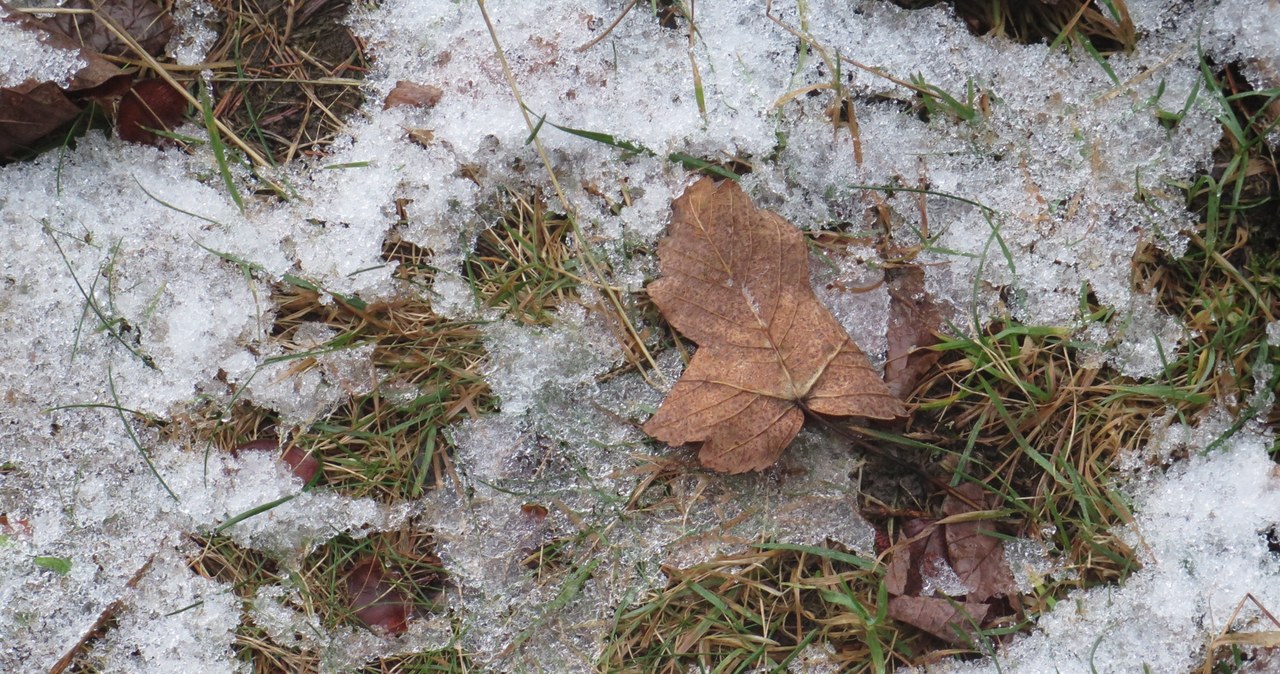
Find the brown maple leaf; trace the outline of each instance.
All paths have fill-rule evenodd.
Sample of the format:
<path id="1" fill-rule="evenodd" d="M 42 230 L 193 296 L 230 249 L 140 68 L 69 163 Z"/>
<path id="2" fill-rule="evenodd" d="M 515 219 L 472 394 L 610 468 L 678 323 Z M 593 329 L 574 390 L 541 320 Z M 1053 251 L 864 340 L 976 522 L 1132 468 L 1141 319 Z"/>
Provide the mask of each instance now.
<path id="1" fill-rule="evenodd" d="M 733 473 L 760 470 L 774 463 L 802 427 L 806 411 L 824 415 L 891 419 L 906 412 L 838 322 L 817 299 L 810 284 L 807 250 L 801 232 L 774 212 L 756 209 L 735 182 L 702 178 L 673 203 L 674 215 L 666 238 L 659 243 L 658 253 L 663 277 L 649 286 L 648 293 L 670 324 L 700 347 L 656 414 L 643 426 L 646 433 L 673 446 L 701 442 L 700 463 L 711 469 Z"/>

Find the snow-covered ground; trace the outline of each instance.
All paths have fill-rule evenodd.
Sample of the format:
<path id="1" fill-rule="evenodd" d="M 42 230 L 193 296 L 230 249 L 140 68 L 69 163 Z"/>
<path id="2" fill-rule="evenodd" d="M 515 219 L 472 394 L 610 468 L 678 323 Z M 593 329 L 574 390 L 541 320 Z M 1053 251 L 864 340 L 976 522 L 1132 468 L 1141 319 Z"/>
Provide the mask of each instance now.
<path id="1" fill-rule="evenodd" d="M 111 672 L 244 672 L 230 649 L 241 603 L 229 588 L 188 571 L 188 532 L 208 531 L 234 514 L 300 490 L 296 477 L 260 453 L 215 457 L 122 420 L 115 407 L 169 419 L 199 398 L 226 403 L 234 391 L 300 425 L 321 415 L 343 391 L 323 376 L 280 378 L 263 363 L 273 354 L 266 283 L 288 273 L 370 300 L 403 291 L 379 256 L 399 199 L 413 200 L 401 237 L 435 252 L 434 307 L 450 317 L 484 318 L 459 271 L 481 221 L 476 210 L 506 186 L 551 187 L 476 2 L 388 0 L 350 19 L 377 59 L 367 81 L 370 103 L 322 165 L 293 165 L 284 176 L 300 195 L 290 202 L 256 201 L 240 212 L 222 185 L 209 151 L 164 151 L 92 135 L 61 159 L 56 152 L 0 170 L 0 507 L 9 523 L 0 542 L 0 671 L 44 672 L 85 633 L 106 606 L 124 597 L 118 625 L 96 646 Z M 1089 56 L 973 36 L 944 8 L 907 12 L 881 1 L 825 0 L 762 2 L 697 2 L 697 38 L 659 26 L 643 2 L 600 43 L 582 51 L 625 7 L 620 0 L 485 2 L 527 109 L 546 120 L 538 135 L 586 235 L 617 272 L 612 282 L 635 291 L 655 269 L 653 258 L 628 253 L 658 238 L 689 176 L 666 155 L 755 159 L 742 184 L 751 197 L 805 229 L 839 221 L 869 227 L 867 185 L 918 185 L 986 205 L 995 216 L 951 197 L 928 198 L 929 227 L 942 235 L 924 258 L 929 292 L 951 304 L 961 327 L 1004 312 L 1031 324 L 1076 325 L 1081 286 L 1132 319 L 1091 334 L 1119 369 L 1138 378 L 1160 371 L 1160 349 L 1175 349 L 1185 329 L 1130 289 L 1130 257 L 1141 240 L 1178 252 L 1189 217 L 1170 184 L 1206 168 L 1220 134 L 1213 100 L 1199 95 L 1173 130 L 1159 124 L 1155 110 L 1181 111 L 1197 86 L 1201 50 L 1219 63 L 1241 58 L 1254 79 L 1280 72 L 1280 5 L 1262 0 L 1128 0 L 1140 37 L 1136 52 L 1109 58 L 1115 80 Z M 463 646 L 482 666 L 514 671 L 588 671 L 620 601 L 663 582 L 658 563 L 692 564 L 724 550 L 693 535 L 742 513 L 735 536 L 815 544 L 828 536 L 869 552 L 871 530 L 853 514 L 849 458 L 805 435 L 791 453 L 811 477 L 786 482 L 759 475 L 715 479 L 682 517 L 620 518 L 616 502 L 635 486 L 638 455 L 661 452 L 611 414 L 640 419 L 663 395 L 636 376 L 595 382 L 622 359 L 607 326 L 593 314 L 567 309 L 550 328 L 525 327 L 500 320 L 486 326 L 489 383 L 502 400 L 502 413 L 450 429 L 467 498 L 448 488 L 394 507 L 317 490 L 226 530 L 238 543 L 295 561 L 328 536 L 396 528 L 411 516 L 436 530 L 447 571 L 459 589 L 449 598 Z M 1198 453 L 1234 420 L 1222 417 L 1189 429 L 1170 423 L 1147 452 L 1187 446 L 1192 457 L 1164 475 L 1134 475 L 1135 528 L 1122 533 L 1149 556 L 1123 587 L 1097 588 L 1062 602 L 993 661 L 931 667 L 929 671 L 1186 671 L 1247 593 L 1280 610 L 1280 564 L 1261 533 L 1280 522 L 1280 481 L 1265 453 L 1273 430 L 1251 425 L 1208 455 Z M 543 586 L 511 561 L 529 528 L 518 497 L 489 487 L 516 478 L 534 432 L 559 447 L 569 471 L 549 489 L 587 522 L 551 521 L 553 531 L 608 526 L 615 546 L 569 605 L 547 613 L 561 586 Z M 960 98 L 970 82 L 989 97 L 989 115 L 967 123 L 938 114 L 926 123 L 907 111 L 908 90 L 845 63 L 844 87 L 881 98 L 859 104 L 860 164 L 849 135 L 829 122 L 830 92 L 785 99 L 787 92 L 832 78 L 814 49 L 799 63 L 798 39 L 788 28 L 805 32 L 816 46 L 905 80 L 915 76 Z M 406 636 L 384 639 L 357 628 L 329 629 L 288 607 L 288 586 L 260 590 L 250 617 L 272 633 L 298 636 L 324 654 L 326 671 L 346 670 L 373 657 L 444 645 L 455 630 L 447 616 L 415 622 Z M 883 358 L 889 297 L 884 289 L 860 294 L 825 291 L 822 297 L 872 358 Z M 397 79 L 438 85 L 445 93 L 435 109 L 379 108 Z M 889 196 L 897 240 L 908 242 L 921 223 L 916 194 Z M 655 152 L 626 158 L 607 145 L 559 131 L 550 124 L 612 134 Z M 817 272 L 848 287 L 865 286 L 877 253 L 867 248 L 856 265 Z M 132 350 L 103 332 L 84 295 L 134 328 Z M 50 59 L 49 71 L 4 64 L 0 83 L 68 75 L 66 60 Z M 0 43 L 16 64 L 47 57 L 20 34 L 3 28 Z M 185 62 L 199 62 L 210 37 L 193 24 L 175 41 Z M 543 626 L 509 661 L 493 660 L 525 625 Z M 262 270 L 252 279 L 210 250 L 247 260 Z M 431 128 L 436 139 L 425 147 L 409 140 L 406 128 Z M 1245 609 L 1238 627 L 1264 629 L 1257 610 Z M 615 216 L 593 192 L 628 201 Z M 691 62 L 696 62 L 706 100 L 700 112 Z M 201 16 L 200 2 L 179 2 L 181 16 Z M 458 173 L 462 164 L 479 167 L 480 185 Z M 152 564 L 133 590 L 125 586 L 150 558 Z M 668 357 L 661 368 L 674 380 L 680 361 Z"/>

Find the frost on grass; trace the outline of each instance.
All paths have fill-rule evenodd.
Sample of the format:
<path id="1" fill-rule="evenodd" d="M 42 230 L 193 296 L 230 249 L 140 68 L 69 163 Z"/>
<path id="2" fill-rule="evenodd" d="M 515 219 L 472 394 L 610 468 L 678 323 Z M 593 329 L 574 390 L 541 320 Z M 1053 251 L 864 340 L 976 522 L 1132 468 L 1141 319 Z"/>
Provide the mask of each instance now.
<path id="1" fill-rule="evenodd" d="M 297 479 L 252 457 L 210 459 L 108 409 L 54 408 L 78 404 L 117 405 L 161 421 L 196 399 L 224 402 L 237 391 L 299 423 L 325 413 L 337 391 L 367 385 L 361 353 L 338 355 L 302 376 L 271 365 L 269 286 L 288 273 L 369 301 L 398 291 L 380 251 L 388 229 L 432 252 L 438 275 L 430 297 L 443 315 L 473 317 L 476 302 L 460 273 L 480 201 L 512 185 L 553 193 L 475 4 L 389 0 L 351 20 L 378 60 L 365 85 L 383 95 L 401 78 L 439 86 L 445 94 L 433 110 L 367 110 L 323 161 L 281 170 L 298 195 L 286 204 L 251 198 L 242 214 L 218 179 L 207 147 L 183 152 L 127 147 L 91 132 L 75 149 L 0 170 L 0 327 L 0 390 L 6 405 L 0 440 L 0 510 L 11 524 L 0 552 L 0 670 L 43 670 L 115 599 L 131 595 L 126 628 L 101 646 L 111 659 L 170 652 L 142 635 L 145 624 L 206 620 L 200 668 L 217 671 L 224 617 L 172 605 L 199 596 L 219 607 L 221 587 L 185 577 L 168 561 L 146 581 L 171 585 L 125 592 L 130 576 L 177 534 L 206 530 L 249 508 L 297 493 Z M 1126 319 L 1088 333 L 1103 358 L 1138 376 L 1153 372 L 1161 348 L 1173 352 L 1182 331 L 1129 289 L 1128 265 L 1138 243 L 1150 240 L 1176 256 L 1187 215 L 1167 186 L 1207 167 L 1218 138 L 1214 104 L 1200 87 L 1196 39 L 1218 64 L 1240 57 L 1254 86 L 1265 86 L 1276 55 L 1274 7 L 1234 0 L 1214 6 L 1159 0 L 1128 2 L 1142 39 L 1134 54 L 1109 57 L 1111 73 L 1083 54 L 976 37 L 941 7 L 909 13 L 883 2 L 775 2 L 778 20 L 808 30 L 821 47 L 906 80 L 914 75 L 964 101 L 970 85 L 991 104 L 970 122 L 937 110 L 926 121 L 909 112 L 916 94 L 846 63 L 841 84 L 858 95 L 859 147 L 827 117 L 831 94 L 782 99 L 791 90 L 832 80 L 834 72 L 754 3 L 699 4 L 692 51 L 686 31 L 663 28 L 641 3 L 600 45 L 577 52 L 615 17 L 620 3 L 551 1 L 490 6 L 507 57 L 546 149 L 589 245 L 599 250 L 623 291 L 639 290 L 653 269 L 651 247 L 686 179 L 668 154 L 752 162 L 743 184 L 754 200 L 807 229 L 830 228 L 868 237 L 883 230 L 873 206 L 887 205 L 894 245 L 922 247 L 929 292 L 953 307 L 953 324 L 972 331 L 992 317 L 1075 326 L 1082 292 Z M 672 479 L 669 498 L 634 492 L 666 460 L 635 430 L 661 395 L 634 374 L 598 382 L 617 359 L 599 319 L 570 309 L 546 329 L 494 324 L 485 332 L 495 359 L 487 377 L 503 403 L 503 414 L 455 429 L 460 480 L 420 503 L 458 587 L 452 599 L 463 645 L 491 667 L 551 671 L 586 670 L 618 607 L 663 582 L 660 564 L 690 565 L 765 539 L 811 544 L 830 539 L 866 552 L 870 531 L 852 512 L 858 464 L 836 438 L 807 432 L 774 472 L 730 479 L 687 471 Z M 1120 627 L 1154 615 L 1163 664 L 1185 669 L 1191 650 L 1245 592 L 1276 586 L 1256 533 L 1275 509 L 1258 436 L 1245 434 L 1142 492 L 1139 528 L 1155 560 L 1129 585 L 1082 595 L 1097 624 L 1069 614 L 1066 601 L 1014 653 L 1056 653 L 1076 663 L 1103 632 L 1097 656 L 1127 669 L 1135 658 Z M 337 530 L 394 526 L 406 513 L 326 493 L 306 494 L 227 529 L 229 537 L 295 558 Z M 883 348 L 884 294 L 842 291 L 874 283 L 878 253 L 867 248 L 814 273 L 826 300 L 875 359 Z M 201 62 L 208 6 L 178 2 L 184 16 L 173 46 L 183 63 Z M 399 648 L 364 633 L 315 629 L 319 640 L 351 646 L 336 670 Z M 287 615 L 269 619 L 277 587 L 260 594 L 257 618 L 286 638 Z M 648 150 L 634 155 L 552 125 L 613 135 Z M 8 58 L 2 78 L 28 77 L 46 58 Z M 6 28 L 0 34 L 7 56 L 40 48 Z M 1255 497 L 1256 508 L 1224 501 L 1229 485 Z M 1179 498 L 1195 503 L 1188 526 L 1169 513 Z M 178 500 L 169 497 L 127 430 L 133 432 Z M 1155 113 L 1185 109 L 1188 115 L 1168 130 Z M 239 192 L 252 197 L 256 184 L 236 165 Z M 413 143 L 406 129 L 431 129 L 433 142 Z M 672 380 L 680 367 L 669 355 L 662 372 Z M 932 193 L 875 190 L 888 184 Z M 690 59 L 702 77 L 700 104 Z"/>
<path id="2" fill-rule="evenodd" d="M 1262 5 L 1241 0 L 1226 0 L 1214 15 L 1210 30 L 1214 40 L 1220 44 L 1228 57 L 1242 62 L 1245 76 L 1256 90 L 1280 87 L 1280 7 L 1273 3 Z M 1273 129 L 1268 139 L 1274 147 L 1280 140 L 1280 131 Z"/>
<path id="3" fill-rule="evenodd" d="M 231 381 L 243 384 L 245 397 L 259 406 L 279 412 L 282 423 L 304 425 L 309 424 L 331 412 L 345 399 L 369 393 L 378 382 L 378 376 L 372 363 L 373 345 L 335 349 L 328 347 L 328 342 L 338 336 L 337 331 L 317 323 L 305 323 L 294 332 L 291 341 L 298 350 L 287 354 L 279 344 L 266 345 L 262 354 L 270 360 L 260 365 L 250 361 L 235 369 L 225 368 Z M 312 366 L 299 368 L 305 357 Z"/>
<path id="4" fill-rule="evenodd" d="M 402 653 L 426 652 L 445 648 L 453 635 L 447 620 L 438 617 L 411 621 L 405 633 L 387 639 L 366 629 L 345 625 L 327 628 L 315 614 L 306 614 L 294 607 L 305 605 L 306 601 L 296 590 L 278 585 L 263 585 L 250 602 L 249 619 L 275 643 L 283 647 L 314 653 L 318 660 L 318 671 L 324 674 L 352 671 L 373 660 Z"/>
<path id="5" fill-rule="evenodd" d="M 236 628 L 240 622 L 240 601 L 230 586 L 191 574 L 182 551 L 186 546 L 180 544 L 168 546 L 160 550 L 135 588 L 124 594 L 125 605 L 131 607 L 118 615 L 118 623 L 95 649 L 93 658 L 103 671 L 159 674 L 176 671 L 207 672 L 214 674 L 244 671 L 243 666 L 235 661 L 231 646 Z"/>
<path id="6" fill-rule="evenodd" d="M 1257 429 L 1243 431 L 1209 454 L 1200 453 L 1225 430 L 1214 421 L 1211 428 L 1183 428 L 1181 436 L 1191 442 L 1192 459 L 1176 465 L 1164 478 L 1135 483 L 1134 493 L 1136 522 L 1125 538 L 1141 552 L 1144 567 L 1128 578 L 1122 587 L 1100 587 L 1076 594 L 1074 601 L 1060 601 L 1056 609 L 1040 617 L 1035 633 L 1017 638 L 993 657 L 996 662 L 933 665 L 922 671 L 973 674 L 984 672 L 1188 671 L 1204 658 L 1203 647 L 1209 637 L 1228 627 L 1250 631 L 1272 628 L 1252 604 L 1247 604 L 1235 626 L 1224 623 L 1248 592 L 1267 608 L 1280 605 L 1276 579 L 1280 574 L 1280 562 L 1268 547 L 1268 533 L 1280 524 L 1280 477 L 1266 451 L 1275 436 Z"/>
<path id="7" fill-rule="evenodd" d="M 663 498 L 640 489 L 641 478 L 662 463 L 637 427 L 618 420 L 641 418 L 661 400 L 661 393 L 632 373 L 600 383 L 580 382 L 569 388 L 551 383 L 529 407 L 458 425 L 452 436 L 457 448 L 455 459 L 462 483 L 437 490 L 427 501 L 444 566 L 459 588 L 455 608 L 463 618 L 463 647 L 491 670 L 591 671 L 617 609 L 666 582 L 660 565 L 682 568 L 749 549 L 750 544 L 769 541 L 817 546 L 831 539 L 863 554 L 871 554 L 873 531 L 855 512 L 859 461 L 836 438 L 805 432 L 793 446 L 784 465 L 767 473 L 727 478 L 693 470 L 668 479 Z M 670 351 L 661 359 L 662 374 L 674 381 L 680 364 Z"/>
<path id="8" fill-rule="evenodd" d="M 555 325 L 547 328 L 523 328 L 511 322 L 499 321 L 485 326 L 485 345 L 492 358 L 485 374 L 493 391 L 500 399 L 503 412 L 513 416 L 520 416 L 534 408 L 540 397 L 550 393 L 561 392 L 592 383 L 595 376 L 602 374 L 619 359 L 615 338 L 602 327 L 600 317 L 590 315 L 579 305 L 571 305 L 558 313 Z"/>

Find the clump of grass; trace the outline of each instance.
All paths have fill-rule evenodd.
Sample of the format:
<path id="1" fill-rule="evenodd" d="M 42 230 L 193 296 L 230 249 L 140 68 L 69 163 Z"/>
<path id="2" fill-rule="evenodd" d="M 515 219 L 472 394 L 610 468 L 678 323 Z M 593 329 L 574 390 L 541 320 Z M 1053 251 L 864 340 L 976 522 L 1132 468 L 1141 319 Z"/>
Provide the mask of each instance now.
<path id="1" fill-rule="evenodd" d="M 323 155 L 331 141 L 344 128 L 344 120 L 364 103 L 360 83 L 369 65 L 362 42 L 342 23 L 351 7 L 351 0 L 303 0 L 299 2 L 276 0 L 215 0 L 212 8 L 225 19 L 217 27 L 219 36 L 206 60 L 221 67 L 215 68 L 213 80 L 219 91 L 214 115 L 260 149 L 260 154 L 282 164 L 301 156 Z"/>
<path id="2" fill-rule="evenodd" d="M 567 217 L 549 212 L 540 198 L 508 192 L 500 205 L 496 222 L 478 236 L 473 250 L 464 263 L 464 270 L 478 301 L 486 306 L 501 308 L 510 316 L 523 323 L 533 325 L 548 325 L 553 320 L 553 308 L 577 300 L 578 263 L 573 254 L 571 239 L 574 227 Z"/>
<path id="3" fill-rule="evenodd" d="M 395 277 L 409 284 L 416 293 L 428 292 L 435 278 L 437 269 L 431 263 L 433 252 L 416 244 L 393 235 L 384 240 L 382 255 L 383 259 L 396 264 Z"/>
<path id="4" fill-rule="evenodd" d="M 991 2 L 987 0 L 947 0 L 974 34 L 1005 37 L 1026 44 L 1041 42 L 1059 43 L 1065 40 L 1084 45 L 1086 49 L 1103 53 L 1132 51 L 1136 44 L 1135 28 L 1123 0 L 1106 0 L 1097 4 L 1089 0 L 1032 0 L 1021 2 Z M 940 4 L 943 0 L 890 0 L 899 6 L 916 9 Z"/>
<path id="5" fill-rule="evenodd" d="M 359 674 L 425 674 L 438 673 L 447 674 L 451 673 L 462 674 L 480 671 L 473 665 L 470 656 L 455 648 L 429 652 L 395 656 L 381 659 L 359 670 Z"/>
<path id="6" fill-rule="evenodd" d="M 434 552 L 435 542 L 430 533 L 410 523 L 398 531 L 376 533 L 358 540 L 344 535 L 329 540 L 292 568 L 262 552 L 241 547 L 224 535 L 192 536 L 200 551 L 188 562 L 195 573 L 229 584 L 241 599 L 244 613 L 233 646 L 241 660 L 251 662 L 252 672 L 268 674 L 316 671 L 321 654 L 294 644 L 280 644 L 252 619 L 253 602 L 259 588 L 277 584 L 291 589 L 287 603 L 302 614 L 317 617 L 323 626 L 363 625 L 353 613 L 352 598 L 347 589 L 347 577 L 361 560 L 376 559 L 385 570 L 396 595 L 407 599 L 411 616 L 423 617 L 439 612 L 446 581 L 439 559 Z M 372 662 L 361 672 L 464 671 L 468 669 L 465 656 L 454 648 L 399 656 Z"/>
<path id="7" fill-rule="evenodd" d="M 1274 224 L 1280 216 L 1280 172 L 1274 151 L 1264 140 L 1280 123 L 1273 109 L 1280 98 L 1280 88 L 1253 91 L 1245 83 L 1236 64 L 1213 71 L 1206 63 L 1202 71 L 1208 95 L 1218 103 L 1225 133 L 1216 153 L 1213 170 L 1184 186 L 1189 209 L 1198 216 L 1186 250 L 1179 258 L 1148 246 L 1135 257 L 1135 279 L 1140 290 L 1155 292 L 1162 309 L 1186 322 L 1192 332 L 1186 351 L 1170 369 L 1178 384 L 1230 404 L 1243 421 L 1258 414 L 1265 405 L 1265 393 L 1280 386 L 1280 349 L 1268 344 L 1267 326 L 1280 320 L 1280 238 Z M 1280 412 L 1272 405 L 1267 422 L 1273 425 L 1280 423 Z"/>
<path id="8" fill-rule="evenodd" d="M 277 435 L 277 413 L 238 399 L 228 407 L 215 398 L 208 397 L 199 400 L 187 410 L 174 414 L 173 423 L 164 429 L 168 439 L 192 444 L 195 451 L 213 450 L 230 451 L 247 442 Z"/>
<path id="9" fill-rule="evenodd" d="M 665 588 L 619 614 L 614 638 L 606 647 L 600 665 L 601 671 L 663 673 L 692 671 L 783 671 L 808 644 L 827 642 L 836 648 L 834 659 L 845 672 L 880 672 L 911 661 L 903 656 L 916 651 L 919 635 L 902 634 L 886 616 L 887 599 L 883 596 L 882 571 L 874 562 L 834 549 L 765 549 L 724 557 L 686 569 L 663 568 L 670 580 Z"/>
<path id="10" fill-rule="evenodd" d="M 475 416 L 494 410 L 495 402 L 478 370 L 485 353 L 478 325 L 470 322 L 447 320 L 435 314 L 427 300 L 414 296 L 369 305 L 356 297 L 333 296 L 330 302 L 319 288 L 298 279 L 281 283 L 272 299 L 278 310 L 272 334 L 288 345 L 305 325 L 320 325 L 336 334 L 318 347 L 302 344 L 288 358 L 295 361 L 295 372 L 316 365 L 316 357 L 329 350 L 372 346 L 371 364 L 378 381 L 370 392 L 349 396 L 332 414 L 291 436 L 294 444 L 323 461 L 323 483 L 354 496 L 371 496 L 391 500 L 419 497 L 448 470 L 447 439 L 440 429 L 461 418 Z"/>
<path id="11" fill-rule="evenodd" d="M 1062 596 L 1068 589 L 1119 581 L 1138 568 L 1137 552 L 1110 533 L 1116 527 L 1132 520 L 1126 502 L 1114 489 L 1114 467 L 1121 454 L 1144 440 L 1154 418 L 1163 414 L 1174 389 L 1131 383 L 1112 370 L 1087 367 L 1082 346 L 1071 339 L 1069 330 L 998 324 L 989 326 L 980 336 L 947 339 L 935 348 L 946 354 L 933 378 L 924 382 L 913 400 L 918 405 L 898 441 L 934 452 L 932 456 L 953 486 L 965 481 L 979 482 L 1001 495 L 1019 530 L 1058 551 L 1060 567 L 1070 572 L 1050 592 Z"/>

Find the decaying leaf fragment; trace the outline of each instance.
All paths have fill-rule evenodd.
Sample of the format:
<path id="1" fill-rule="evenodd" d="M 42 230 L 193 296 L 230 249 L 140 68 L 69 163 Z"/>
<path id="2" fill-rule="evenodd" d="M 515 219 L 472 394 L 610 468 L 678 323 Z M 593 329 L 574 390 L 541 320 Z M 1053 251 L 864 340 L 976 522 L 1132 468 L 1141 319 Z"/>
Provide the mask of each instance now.
<path id="1" fill-rule="evenodd" d="M 401 80 L 385 98 L 383 108 L 404 107 L 431 108 L 438 104 L 443 95 L 443 91 L 439 88 L 431 85 L 420 84 L 412 81 Z"/>
<path id="2" fill-rule="evenodd" d="M 671 445 L 701 443 L 700 463 L 711 469 L 733 473 L 760 470 L 775 462 L 803 425 L 806 411 L 824 415 L 891 419 L 906 412 L 830 312 L 817 299 L 810 284 L 807 250 L 800 231 L 775 213 L 756 209 L 735 182 L 702 178 L 673 203 L 674 215 L 666 238 L 660 242 L 658 252 L 663 277 L 648 287 L 649 295 L 671 325 L 700 347 L 656 414 L 643 426 L 646 433 Z"/>
<path id="3" fill-rule="evenodd" d="M 973 634 L 987 627 L 1010 608 L 1009 599 L 1017 595 L 1018 590 L 993 521 L 985 519 L 964 519 L 964 515 L 995 504 L 980 485 L 967 483 L 957 487 L 943 502 L 942 511 L 951 521 L 945 524 L 932 520 L 912 519 L 903 523 L 900 541 L 884 575 L 889 598 L 888 616 L 915 626 L 953 644 L 970 647 Z"/>
<path id="4" fill-rule="evenodd" d="M 377 558 L 367 557 L 355 565 L 347 576 L 347 589 L 354 617 L 367 626 L 380 628 L 391 634 L 406 632 L 413 606 L 411 597 L 397 586 Z"/>
<path id="5" fill-rule="evenodd" d="M 87 10 L 83 13 L 71 12 L 55 14 L 49 22 L 93 52 L 111 56 L 136 57 L 130 44 L 120 38 L 108 23 L 130 36 L 139 46 L 152 55 L 161 55 L 173 32 L 174 22 L 165 8 L 153 0 L 69 0 L 61 6 L 67 10 Z"/>
<path id="6" fill-rule="evenodd" d="M 888 350 L 884 380 L 892 393 L 906 399 L 921 379 L 941 357 L 941 352 L 927 349 L 939 341 L 934 333 L 940 329 L 942 321 L 939 307 L 925 290 L 924 270 L 917 266 L 907 266 L 891 270 L 889 275 L 890 313 L 887 332 Z"/>
<path id="7" fill-rule="evenodd" d="M 171 131 L 181 121 L 188 106 L 186 98 L 163 79 L 150 79 L 137 82 L 121 99 L 117 112 L 117 134 L 124 140 L 156 146 L 162 146 L 171 142 L 168 138 L 157 134 L 153 130 Z"/>
<path id="8" fill-rule="evenodd" d="M 36 20 L 26 13 L 16 11 L 0 0 L 0 20 L 36 34 L 41 42 L 56 49 L 74 51 L 85 64 L 65 87 L 49 82 L 28 81 L 11 87 L 0 87 L 0 162 L 29 149 L 33 144 L 78 116 L 86 99 L 97 96 L 109 96 L 122 84 L 125 88 L 130 77 L 97 53 L 81 48 L 78 43 L 47 23 Z"/>

